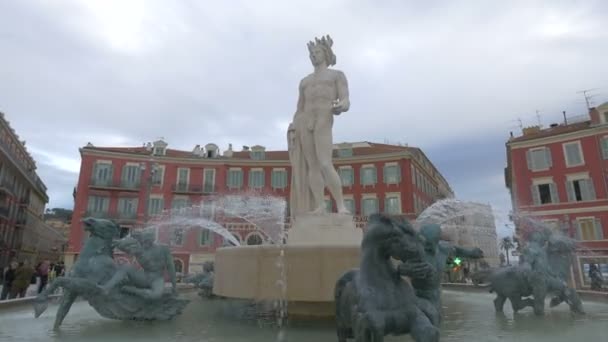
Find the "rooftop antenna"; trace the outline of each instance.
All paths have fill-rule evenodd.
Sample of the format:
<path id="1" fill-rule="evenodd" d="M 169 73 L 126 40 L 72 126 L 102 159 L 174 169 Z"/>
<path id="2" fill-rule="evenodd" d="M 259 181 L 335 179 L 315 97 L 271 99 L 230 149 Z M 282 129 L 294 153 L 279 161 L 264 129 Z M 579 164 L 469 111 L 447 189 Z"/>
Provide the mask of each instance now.
<path id="1" fill-rule="evenodd" d="M 521 119 L 521 118 L 518 117 L 517 120 L 519 124 L 519 128 L 523 130 L 523 123 Z"/>
<path id="2" fill-rule="evenodd" d="M 540 127 L 542 127 L 541 120 L 540 111 L 538 110 L 534 111 L 536 112 L 536 115 L 539 128 Z"/>
<path id="3" fill-rule="evenodd" d="M 595 96 L 593 95 L 589 95 L 589 92 L 600 89 L 598 88 L 590 88 L 592 89 L 587 89 L 576 92 L 580 94 L 582 93 L 585 99 L 587 110 L 588 113 L 591 107 L 591 98 Z"/>

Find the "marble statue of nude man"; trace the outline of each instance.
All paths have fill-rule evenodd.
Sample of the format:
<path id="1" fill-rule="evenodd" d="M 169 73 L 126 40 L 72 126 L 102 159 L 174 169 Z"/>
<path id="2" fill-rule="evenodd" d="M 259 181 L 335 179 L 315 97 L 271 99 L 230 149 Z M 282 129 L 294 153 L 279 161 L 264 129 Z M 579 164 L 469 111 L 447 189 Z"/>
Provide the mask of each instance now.
<path id="1" fill-rule="evenodd" d="M 130 255 L 135 256 L 142 269 L 138 269 L 131 265 L 126 265 L 119 269 L 109 281 L 101 286 L 103 291 L 108 292 L 117 285 L 125 283 L 121 290 L 148 299 L 158 299 L 164 294 L 164 272 L 167 271 L 172 285 L 172 290 L 175 295 L 176 291 L 176 277 L 174 264 L 170 249 L 166 246 L 154 243 L 155 239 L 155 232 L 148 230 L 132 232 L 130 237 L 120 240 L 116 243 L 116 247 Z"/>
<path id="2" fill-rule="evenodd" d="M 342 71 L 328 68 L 336 63 L 336 57 L 332 50 L 333 40 L 327 36 L 308 43 L 310 59 L 314 67 L 314 72 L 301 80 L 299 87 L 299 96 L 296 112 L 289 130 L 290 150 L 290 157 L 293 172 L 292 185 L 295 183 L 296 192 L 292 190 L 292 215 L 306 212 L 325 213 L 324 194 L 324 189 L 326 185 L 336 203 L 338 213 L 349 213 L 343 201 L 342 188 L 340 178 L 332 163 L 333 144 L 332 139 L 332 130 L 334 115 L 338 115 L 349 110 L 350 104 L 347 79 Z"/>

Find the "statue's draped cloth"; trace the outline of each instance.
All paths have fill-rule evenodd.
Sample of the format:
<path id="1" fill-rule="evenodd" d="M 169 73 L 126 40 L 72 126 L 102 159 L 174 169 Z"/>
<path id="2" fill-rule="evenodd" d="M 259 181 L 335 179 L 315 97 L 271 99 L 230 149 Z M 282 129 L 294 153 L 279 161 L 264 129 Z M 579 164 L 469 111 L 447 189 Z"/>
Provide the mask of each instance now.
<path id="1" fill-rule="evenodd" d="M 302 148 L 300 133 L 296 128 L 292 122 L 289 126 L 287 134 L 288 145 L 288 149 L 291 167 L 291 171 L 290 208 L 290 214 L 292 219 L 301 214 L 313 211 L 315 208 L 314 199 L 309 182 L 309 172 Z"/>

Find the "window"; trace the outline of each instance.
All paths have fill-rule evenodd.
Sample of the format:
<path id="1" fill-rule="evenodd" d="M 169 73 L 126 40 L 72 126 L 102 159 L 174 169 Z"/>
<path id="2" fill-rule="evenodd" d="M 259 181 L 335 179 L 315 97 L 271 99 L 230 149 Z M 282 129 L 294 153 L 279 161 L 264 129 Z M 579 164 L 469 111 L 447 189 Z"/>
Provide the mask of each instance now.
<path id="1" fill-rule="evenodd" d="M 590 218 L 578 218 L 576 222 L 577 234 L 577 240 L 603 240 L 603 230 L 601 222 L 599 218 L 588 217 Z"/>
<path id="2" fill-rule="evenodd" d="M 149 202 L 149 206 L 148 210 L 149 214 L 153 215 L 162 213 L 164 209 L 164 202 L 163 198 L 151 198 Z"/>
<path id="3" fill-rule="evenodd" d="M 137 210 L 138 199 L 136 198 L 119 198 L 118 203 L 118 210 L 120 217 L 125 218 L 133 218 L 136 216 Z"/>
<path id="4" fill-rule="evenodd" d="M 571 179 L 566 182 L 566 188 L 569 202 L 587 201 L 596 199 L 596 197 L 593 182 L 590 178 L 583 179 Z"/>
<path id="5" fill-rule="evenodd" d="M 376 170 L 375 166 L 366 166 L 361 168 L 361 185 L 374 185 L 377 181 L 376 174 Z"/>
<path id="6" fill-rule="evenodd" d="M 178 168 L 178 172 L 177 185 L 176 190 L 181 191 L 186 191 L 189 183 L 189 169 L 187 168 Z"/>
<path id="7" fill-rule="evenodd" d="M 364 198 L 362 201 L 362 215 L 365 216 L 370 216 L 370 215 L 378 212 L 378 202 L 377 198 Z"/>
<path id="8" fill-rule="evenodd" d="M 214 242 L 214 233 L 208 229 L 201 228 L 200 233 L 200 241 L 199 241 L 201 246 L 212 246 Z"/>
<path id="9" fill-rule="evenodd" d="M 540 147 L 542 148 L 537 148 L 531 149 L 526 152 L 527 163 L 528 165 L 528 169 L 533 171 L 549 169 L 552 165 L 552 159 L 550 149 L 545 147 Z"/>
<path id="10" fill-rule="evenodd" d="M 559 199 L 556 185 L 552 182 L 547 182 L 545 183 L 534 183 L 532 186 L 532 194 L 533 204 L 536 205 L 546 204 L 559 203 Z"/>
<path id="11" fill-rule="evenodd" d="M 273 189 L 285 189 L 287 186 L 287 171 L 284 169 L 274 169 L 272 170 L 271 179 L 271 185 Z"/>
<path id="12" fill-rule="evenodd" d="M 605 160 L 608 159 L 608 136 L 602 138 L 600 143 L 601 145 L 602 158 Z"/>
<path id="13" fill-rule="evenodd" d="M 239 189 L 242 187 L 243 183 L 243 174 L 241 169 L 229 169 L 228 172 L 227 183 L 227 187 L 230 189 Z"/>
<path id="14" fill-rule="evenodd" d="M 343 187 L 349 187 L 353 185 L 354 181 L 353 169 L 350 167 L 340 167 L 338 170 L 341 182 Z"/>
<path id="15" fill-rule="evenodd" d="M 182 228 L 175 228 L 172 233 L 171 240 L 171 245 L 176 245 L 180 246 L 183 245 L 183 241 L 184 231 Z"/>
<path id="16" fill-rule="evenodd" d="M 110 185 L 112 180 L 112 163 L 105 163 L 97 162 L 94 167 L 93 176 L 93 181 L 95 185 Z"/>
<path id="17" fill-rule="evenodd" d="M 385 185 L 386 184 L 398 184 L 400 181 L 400 169 L 399 165 L 395 164 L 391 165 L 385 165 L 383 175 Z"/>
<path id="18" fill-rule="evenodd" d="M 152 184 L 155 185 L 161 185 L 163 184 L 164 174 L 164 167 L 157 167 L 153 169 L 152 180 Z"/>
<path id="19" fill-rule="evenodd" d="M 262 150 L 254 150 L 256 151 L 251 151 L 250 154 L 251 159 L 258 160 L 264 160 L 265 158 L 265 152 Z"/>
<path id="20" fill-rule="evenodd" d="M 174 198 L 172 202 L 172 208 L 173 210 L 177 210 L 191 206 L 189 204 L 189 203 L 188 199 L 184 198 Z"/>
<path id="21" fill-rule="evenodd" d="M 203 192 L 206 193 L 211 193 L 215 192 L 215 169 L 204 169 L 203 176 Z"/>
<path id="22" fill-rule="evenodd" d="M 88 215 L 96 217 L 103 217 L 107 215 L 109 203 L 109 198 L 102 196 L 90 196 L 88 202 Z"/>
<path id="23" fill-rule="evenodd" d="M 202 201 L 201 212 L 201 214 L 203 218 L 212 219 L 214 215 L 215 203 L 211 200 L 204 200 L 206 201 Z"/>
<path id="24" fill-rule="evenodd" d="M 563 144 L 564 151 L 567 168 L 568 167 L 578 166 L 584 164 L 584 161 L 581 150 L 580 142 L 576 141 L 576 142 L 567 143 Z"/>
<path id="25" fill-rule="evenodd" d="M 385 212 L 388 214 L 401 214 L 401 209 L 400 196 L 397 194 L 387 194 L 385 200 Z"/>
<path id="26" fill-rule="evenodd" d="M 264 171 L 261 169 L 251 169 L 249 172 L 249 187 L 252 189 L 260 189 L 264 187 Z"/>
<path id="27" fill-rule="evenodd" d="M 135 187 L 139 186 L 140 176 L 141 171 L 139 165 L 125 165 L 122 169 L 121 182 L 123 186 L 130 187 Z"/>
<path id="28" fill-rule="evenodd" d="M 159 156 L 165 155 L 165 148 L 163 147 L 154 147 L 153 150 L 153 154 Z"/>
<path id="29" fill-rule="evenodd" d="M 340 148 L 342 149 L 338 149 L 338 157 L 343 158 L 347 157 L 351 157 L 353 156 L 353 152 L 352 148 Z"/>
<path id="30" fill-rule="evenodd" d="M 257 233 L 252 233 L 247 237 L 246 242 L 247 245 L 259 245 L 263 244 L 263 238 Z"/>
<path id="31" fill-rule="evenodd" d="M 355 203 L 353 199 L 346 198 L 348 199 L 344 199 L 344 204 L 345 206 L 351 214 L 355 214 Z"/>
<path id="32" fill-rule="evenodd" d="M 175 272 L 178 273 L 178 274 L 183 272 L 183 261 L 179 259 L 176 258 L 173 260 Z"/>
<path id="33" fill-rule="evenodd" d="M 608 123 L 608 111 L 606 111 L 602 113 L 603 119 L 604 119 L 604 123 Z"/>

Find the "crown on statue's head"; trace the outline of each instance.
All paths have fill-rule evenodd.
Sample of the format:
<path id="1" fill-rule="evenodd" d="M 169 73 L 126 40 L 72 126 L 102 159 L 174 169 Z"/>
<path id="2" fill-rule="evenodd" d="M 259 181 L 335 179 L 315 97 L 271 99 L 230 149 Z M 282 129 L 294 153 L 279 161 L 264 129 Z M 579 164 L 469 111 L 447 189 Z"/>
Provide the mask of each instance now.
<path id="1" fill-rule="evenodd" d="M 312 40 L 307 44 L 309 52 L 313 52 L 312 51 L 314 47 L 321 47 L 325 51 L 327 59 L 327 64 L 331 66 L 336 64 L 336 57 L 332 50 L 333 42 L 332 38 L 328 35 L 319 38 L 315 37 L 314 43 Z"/>

